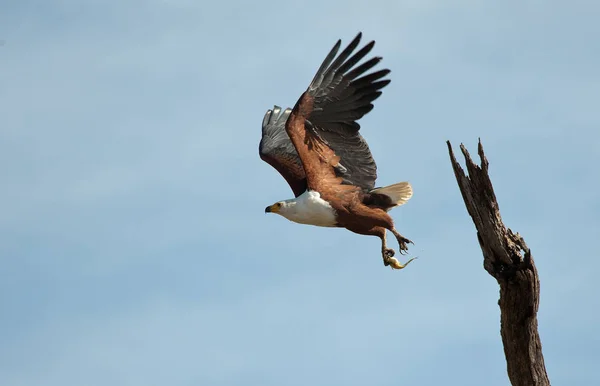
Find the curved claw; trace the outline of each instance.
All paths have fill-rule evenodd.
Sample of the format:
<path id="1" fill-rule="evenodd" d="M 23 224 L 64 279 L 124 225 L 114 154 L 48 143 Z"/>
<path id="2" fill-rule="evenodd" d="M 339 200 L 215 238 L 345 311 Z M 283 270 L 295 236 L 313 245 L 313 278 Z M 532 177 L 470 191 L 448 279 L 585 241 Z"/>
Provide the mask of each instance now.
<path id="1" fill-rule="evenodd" d="M 400 253 L 403 254 L 407 254 L 408 248 L 407 244 L 414 244 L 412 241 L 406 238 L 402 237 L 403 238 L 399 238 L 398 241 L 400 249 Z"/>

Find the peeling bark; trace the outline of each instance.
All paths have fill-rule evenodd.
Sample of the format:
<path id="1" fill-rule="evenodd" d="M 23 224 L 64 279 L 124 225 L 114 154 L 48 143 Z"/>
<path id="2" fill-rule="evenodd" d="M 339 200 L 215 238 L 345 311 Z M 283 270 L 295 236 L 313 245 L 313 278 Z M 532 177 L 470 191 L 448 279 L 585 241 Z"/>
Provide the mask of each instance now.
<path id="1" fill-rule="evenodd" d="M 523 238 L 518 233 L 514 233 L 503 224 L 495 194 L 488 173 L 488 162 L 484 154 L 483 147 L 479 140 L 478 151 L 481 161 L 480 167 L 474 163 L 465 147 L 461 143 L 460 148 L 464 156 L 468 173 L 467 177 L 455 158 L 450 141 L 447 141 L 452 166 L 467 209 L 476 227 L 478 240 L 484 257 L 483 265 L 486 271 L 497 280 L 500 287 L 501 333 L 507 365 L 508 376 L 513 386 L 549 386 L 550 382 L 546 372 L 538 328 L 537 315 L 540 294 L 539 279 L 532 255 Z"/>

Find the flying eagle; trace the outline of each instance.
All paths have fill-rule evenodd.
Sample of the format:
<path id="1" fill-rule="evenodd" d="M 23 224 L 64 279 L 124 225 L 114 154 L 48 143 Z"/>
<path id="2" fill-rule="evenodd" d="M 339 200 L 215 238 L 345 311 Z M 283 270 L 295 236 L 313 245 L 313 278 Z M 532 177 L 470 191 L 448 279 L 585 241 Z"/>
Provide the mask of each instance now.
<path id="1" fill-rule="evenodd" d="M 296 198 L 280 201 L 265 208 L 265 212 L 278 214 L 293 222 L 324 227 L 343 227 L 357 234 L 378 236 L 382 243 L 381 251 L 384 265 L 397 269 L 403 269 L 413 258 L 403 265 L 394 257 L 395 251 L 386 245 L 386 229 L 392 232 L 399 244 L 401 254 L 408 250 L 407 243 L 413 243 L 397 231 L 388 211 L 407 202 L 413 193 L 410 183 L 402 182 L 384 187 L 375 187 L 377 167 L 366 142 L 359 132 L 360 126 L 357 121 L 374 108 L 372 102 L 382 94 L 381 89 L 391 82 L 387 79 L 381 79 L 391 72 L 387 68 L 361 76 L 379 63 L 382 57 L 373 57 L 358 66 L 353 67 L 371 51 L 376 42 L 372 41 L 353 54 L 363 34 L 359 32 L 352 42 L 336 57 L 341 44 L 339 39 L 324 60 L 306 91 L 300 96 L 293 109 L 282 109 L 276 105 L 265 113 L 262 125 L 262 136 L 259 146 L 260 157 L 278 171 L 291 187 Z"/>

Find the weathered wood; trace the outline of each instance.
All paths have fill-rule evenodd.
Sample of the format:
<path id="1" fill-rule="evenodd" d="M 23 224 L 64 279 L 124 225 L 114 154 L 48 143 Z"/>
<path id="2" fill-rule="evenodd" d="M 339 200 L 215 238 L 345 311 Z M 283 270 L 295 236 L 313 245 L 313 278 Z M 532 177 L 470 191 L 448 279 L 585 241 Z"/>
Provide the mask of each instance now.
<path id="1" fill-rule="evenodd" d="M 479 140 L 478 151 L 481 161 L 480 167 L 474 163 L 465 147 L 461 143 L 460 148 L 464 156 L 468 173 L 467 177 L 455 158 L 450 141 L 447 141 L 450 157 L 455 175 L 467 209 L 477 230 L 477 235 L 484 259 L 483 265 L 486 271 L 497 280 L 500 287 L 501 333 L 507 365 L 508 376 L 513 386 L 549 386 L 550 382 L 546 372 L 538 328 L 537 315 L 540 291 L 538 274 L 531 253 L 524 240 L 518 233 L 514 233 L 503 224 L 495 194 L 488 173 L 488 162 L 484 154 L 483 147 Z"/>

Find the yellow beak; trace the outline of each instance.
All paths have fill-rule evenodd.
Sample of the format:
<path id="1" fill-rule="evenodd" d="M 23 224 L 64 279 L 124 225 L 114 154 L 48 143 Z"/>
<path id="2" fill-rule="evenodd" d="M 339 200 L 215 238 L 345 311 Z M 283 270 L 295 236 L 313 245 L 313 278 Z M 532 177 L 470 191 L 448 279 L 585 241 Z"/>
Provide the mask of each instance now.
<path id="1" fill-rule="evenodd" d="M 272 206 L 267 206 L 265 209 L 265 213 L 277 213 L 279 210 L 279 205 L 270 205 Z"/>

